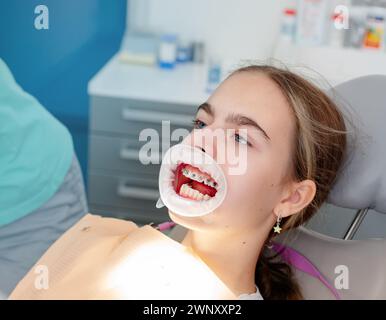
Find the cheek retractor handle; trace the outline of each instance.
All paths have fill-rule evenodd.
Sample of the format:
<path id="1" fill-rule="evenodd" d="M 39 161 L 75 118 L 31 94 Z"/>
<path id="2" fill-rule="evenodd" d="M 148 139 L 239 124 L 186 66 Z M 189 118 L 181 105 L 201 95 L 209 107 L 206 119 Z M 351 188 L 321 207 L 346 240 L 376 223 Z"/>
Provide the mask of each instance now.
<path id="1" fill-rule="evenodd" d="M 159 198 L 156 204 L 156 208 L 159 209 L 164 207 L 165 205 L 162 200 L 163 199 Z"/>

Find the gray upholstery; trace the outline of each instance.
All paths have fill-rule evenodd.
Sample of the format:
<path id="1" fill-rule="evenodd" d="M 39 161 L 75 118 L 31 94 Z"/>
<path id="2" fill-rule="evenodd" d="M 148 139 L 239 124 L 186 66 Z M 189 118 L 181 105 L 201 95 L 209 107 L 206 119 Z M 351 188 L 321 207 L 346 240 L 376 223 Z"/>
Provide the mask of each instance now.
<path id="1" fill-rule="evenodd" d="M 353 123 L 357 128 L 353 128 L 349 121 L 347 124 L 350 130 L 348 154 L 337 181 L 330 193 L 328 202 L 336 206 L 354 209 L 369 208 L 381 213 L 386 213 L 386 76 L 380 75 L 362 77 L 348 81 L 335 87 L 336 92 L 330 91 L 330 95 L 344 110 L 348 110 L 352 116 Z"/>
<path id="2" fill-rule="evenodd" d="M 286 234 L 280 235 L 279 241 L 303 254 L 337 290 L 342 299 L 386 299 L 386 239 L 346 240 L 329 237 L 303 227 L 301 227 Z M 294 268 L 295 275 L 300 285 L 305 299 L 336 299 L 330 290 L 317 279 Z M 339 279 L 341 273 L 337 267 L 342 265 L 347 267 L 348 285 L 348 289 L 335 287 L 335 279 Z"/>
<path id="3" fill-rule="evenodd" d="M 275 241 L 284 243 L 288 246 L 293 248 L 308 258 L 333 286 L 335 282 L 335 278 L 339 276 L 339 271 L 335 273 L 336 267 L 342 265 L 347 266 L 348 273 L 348 289 L 337 289 L 341 299 L 386 299 L 386 239 L 350 240 L 346 240 L 338 239 L 326 236 L 311 230 L 301 227 L 297 229 L 279 236 Z M 317 299 L 321 299 L 326 300 L 335 299 L 334 295 L 317 279 L 301 271 L 294 269 L 295 276 L 301 287 L 303 294 L 306 300 Z M 177 224 L 170 232 L 168 236 L 176 241 L 181 242 L 185 236 L 187 229 Z"/>
<path id="4" fill-rule="evenodd" d="M 336 206 L 354 209 L 370 208 L 381 213 L 386 213 L 386 76 L 374 75 L 351 80 L 339 85 L 328 93 L 334 99 L 345 114 L 347 121 L 347 126 L 350 132 L 347 153 L 336 182 L 329 195 L 328 202 Z M 335 239 L 301 227 L 297 229 L 282 235 L 277 239 L 306 256 L 333 285 L 338 274 L 335 274 L 335 267 L 339 265 L 347 266 L 349 273 L 349 288 L 337 290 L 343 299 L 386 299 L 386 239 L 350 240 Z M 300 271 L 295 271 L 306 299 L 335 299 L 330 291 L 318 280 Z"/>

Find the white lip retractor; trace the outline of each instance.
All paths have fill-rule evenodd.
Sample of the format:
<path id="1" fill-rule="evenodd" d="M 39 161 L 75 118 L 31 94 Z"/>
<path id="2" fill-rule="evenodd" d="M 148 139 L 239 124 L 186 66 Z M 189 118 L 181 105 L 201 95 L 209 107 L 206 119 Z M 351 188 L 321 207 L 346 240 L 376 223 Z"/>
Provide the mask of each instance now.
<path id="1" fill-rule="evenodd" d="M 212 157 L 198 148 L 183 144 L 178 144 L 168 149 L 162 161 L 159 176 L 159 186 L 160 198 L 157 203 L 157 208 L 160 208 L 164 205 L 174 213 L 182 216 L 193 217 L 206 215 L 210 213 L 220 206 L 224 199 L 227 191 L 227 184 L 225 176 L 221 168 Z M 203 173 L 209 174 L 213 178 L 216 183 L 216 194 L 208 199 L 194 200 L 182 196 L 175 191 L 174 184 L 176 177 L 176 169 L 180 163 L 187 164 L 199 169 Z"/>

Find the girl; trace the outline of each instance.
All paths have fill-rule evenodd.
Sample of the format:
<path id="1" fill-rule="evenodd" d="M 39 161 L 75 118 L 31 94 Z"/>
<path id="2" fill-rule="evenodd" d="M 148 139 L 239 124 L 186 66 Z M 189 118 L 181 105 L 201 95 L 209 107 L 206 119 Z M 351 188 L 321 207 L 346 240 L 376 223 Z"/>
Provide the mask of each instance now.
<path id="1" fill-rule="evenodd" d="M 224 144 L 237 144 L 239 148 L 246 148 L 247 159 L 245 175 L 227 175 L 228 193 L 222 205 L 209 215 L 197 218 L 183 217 L 169 212 L 172 220 L 189 230 L 182 243 L 192 248 L 222 279 L 237 295 L 251 294 L 250 298 L 279 299 L 301 299 L 302 295 L 299 286 L 293 278 L 290 267 L 272 257 L 264 250 L 276 234 L 296 227 L 308 221 L 325 200 L 334 182 L 346 148 L 346 127 L 341 113 L 331 99 L 314 85 L 292 72 L 271 66 L 257 66 L 251 65 L 235 71 L 220 85 L 207 102 L 200 106 L 195 121 L 195 128 L 184 142 L 209 153 L 215 159 L 220 148 L 219 144 L 207 145 L 204 141 L 209 141 L 211 132 L 220 129 L 234 129 L 236 134 Z M 239 128 L 246 128 L 247 136 L 237 134 Z M 225 173 L 229 165 L 222 164 Z"/>

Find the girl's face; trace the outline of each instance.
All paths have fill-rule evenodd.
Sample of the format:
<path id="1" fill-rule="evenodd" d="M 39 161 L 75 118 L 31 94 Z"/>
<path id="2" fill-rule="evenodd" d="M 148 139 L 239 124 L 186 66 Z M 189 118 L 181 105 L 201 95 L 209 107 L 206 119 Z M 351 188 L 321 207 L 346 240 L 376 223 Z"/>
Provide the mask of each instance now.
<path id="1" fill-rule="evenodd" d="M 217 228 L 232 231 L 254 229 L 263 224 L 271 224 L 274 219 L 273 210 L 280 202 L 284 194 L 284 179 L 289 174 L 295 126 L 294 118 L 289 105 L 276 84 L 266 76 L 262 74 L 245 72 L 232 75 L 222 83 L 207 101 L 199 107 L 196 117 L 195 128 L 185 139 L 183 143 L 202 148 L 216 160 L 222 168 L 226 176 L 228 188 L 224 202 L 214 211 L 207 215 L 199 217 L 183 217 L 168 211 L 173 221 L 190 229 L 201 230 Z M 230 159 L 227 153 L 235 149 L 239 170 L 230 170 L 236 166 Z M 222 132 L 224 139 L 212 138 L 216 133 Z"/>

